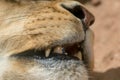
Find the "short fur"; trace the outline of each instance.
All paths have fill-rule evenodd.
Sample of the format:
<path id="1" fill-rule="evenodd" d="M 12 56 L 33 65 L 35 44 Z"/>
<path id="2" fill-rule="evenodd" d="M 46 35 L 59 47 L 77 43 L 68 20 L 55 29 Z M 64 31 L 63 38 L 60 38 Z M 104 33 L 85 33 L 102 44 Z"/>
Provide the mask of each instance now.
<path id="1" fill-rule="evenodd" d="M 79 20 L 72 14 L 67 10 L 63 8 L 60 4 L 68 3 L 69 4 L 73 3 L 78 4 L 83 7 L 85 7 L 77 1 L 71 0 L 0 0 L 0 80 L 88 80 L 88 75 L 87 71 L 82 62 L 83 61 L 76 62 L 75 60 L 67 61 L 58 61 L 50 59 L 51 60 L 37 61 L 33 59 L 26 59 L 22 58 L 22 59 L 10 57 L 14 54 L 18 54 L 21 52 L 31 49 L 38 49 L 40 50 L 46 48 L 55 46 L 60 45 L 78 42 L 84 40 L 85 35 L 82 22 Z"/>

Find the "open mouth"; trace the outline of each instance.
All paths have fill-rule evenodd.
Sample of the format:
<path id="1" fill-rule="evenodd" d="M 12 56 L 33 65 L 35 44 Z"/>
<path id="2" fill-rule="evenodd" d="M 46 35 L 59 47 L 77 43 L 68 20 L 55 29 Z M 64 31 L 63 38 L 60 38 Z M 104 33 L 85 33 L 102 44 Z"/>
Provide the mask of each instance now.
<path id="1" fill-rule="evenodd" d="M 35 48 L 23 51 L 24 52 L 17 53 L 13 55 L 12 56 L 12 57 L 23 58 L 38 60 L 49 59 L 53 58 L 51 59 L 56 60 L 75 60 L 79 61 L 82 60 L 85 64 L 86 65 L 91 68 L 93 68 L 93 56 L 91 48 L 92 50 L 92 39 L 91 35 L 92 35 L 89 31 L 89 27 L 87 26 L 91 26 L 89 25 L 93 24 L 94 20 L 94 18 L 86 9 L 82 9 L 84 8 L 79 6 L 81 5 L 73 6 L 72 8 L 68 6 L 72 6 L 70 5 L 69 5 L 66 7 L 67 4 L 63 4 L 65 5 L 62 5 L 62 7 L 69 11 L 71 13 L 82 22 L 83 26 L 82 26 L 85 33 L 85 40 L 78 42 L 70 44 L 62 44 L 62 46 L 59 45 L 47 48 L 41 49 L 35 49 Z"/>
<path id="2" fill-rule="evenodd" d="M 53 59 L 67 60 L 71 59 L 80 60 L 84 58 L 82 55 L 83 51 L 83 49 L 81 45 L 82 42 L 75 42 L 77 43 L 69 44 L 64 44 L 61 46 L 58 45 L 58 46 L 51 47 L 51 48 L 42 49 L 38 50 L 40 49 L 35 49 L 27 50 L 23 52 L 13 55 L 11 56 L 15 56 L 21 58 L 19 57 L 23 58 L 24 57 L 29 58 L 42 59 L 55 58 Z M 79 5 L 78 5 L 71 7 L 70 6 L 72 5 L 61 4 L 61 6 L 72 14 L 82 22 L 84 31 L 88 30 L 86 28 L 87 25 L 83 25 L 86 23 L 82 20 L 85 18 L 85 13 Z"/>
<path id="3" fill-rule="evenodd" d="M 46 59 L 53 58 L 55 60 L 81 60 L 85 57 L 82 55 L 83 51 L 81 44 L 82 43 L 75 43 L 73 44 L 69 44 L 61 46 L 57 46 L 50 48 L 48 48 L 40 50 L 33 49 L 29 50 L 27 50 L 23 52 L 16 54 L 12 55 L 12 57 L 23 58 L 36 59 L 40 60 L 41 59 Z"/>

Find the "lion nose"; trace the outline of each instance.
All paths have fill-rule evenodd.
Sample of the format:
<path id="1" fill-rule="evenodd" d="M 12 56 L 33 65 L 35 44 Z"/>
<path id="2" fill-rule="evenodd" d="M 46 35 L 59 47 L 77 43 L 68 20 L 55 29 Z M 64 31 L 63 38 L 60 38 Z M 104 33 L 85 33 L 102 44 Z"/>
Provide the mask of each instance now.
<path id="1" fill-rule="evenodd" d="M 61 5 L 62 7 L 70 12 L 75 16 L 81 20 L 84 24 L 86 27 L 87 28 L 93 24 L 95 19 L 93 15 L 81 4 L 79 2 L 73 1 L 65 1 L 67 2 L 63 2 Z"/>

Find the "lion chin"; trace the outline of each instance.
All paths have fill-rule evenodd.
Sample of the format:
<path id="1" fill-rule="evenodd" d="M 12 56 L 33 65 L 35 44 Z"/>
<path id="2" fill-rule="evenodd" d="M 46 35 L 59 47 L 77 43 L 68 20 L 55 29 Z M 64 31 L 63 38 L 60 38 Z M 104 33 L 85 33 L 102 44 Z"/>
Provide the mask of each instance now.
<path id="1" fill-rule="evenodd" d="M 83 4 L 80 3 L 80 0 L 1 0 L 0 3 L 0 11 L 1 9 L 0 15 L 1 19 L 0 26 L 0 58 L 0 80 L 88 80 L 89 78 L 89 72 L 93 70 L 94 65 L 93 46 L 94 35 L 92 31 L 89 27 L 90 26 L 94 23 L 94 17 Z"/>

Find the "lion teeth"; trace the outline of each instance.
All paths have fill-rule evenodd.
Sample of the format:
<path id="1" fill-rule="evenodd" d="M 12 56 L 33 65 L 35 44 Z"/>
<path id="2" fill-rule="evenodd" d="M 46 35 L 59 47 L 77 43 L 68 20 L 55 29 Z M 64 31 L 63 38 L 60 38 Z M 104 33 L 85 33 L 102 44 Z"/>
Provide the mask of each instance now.
<path id="1" fill-rule="evenodd" d="M 51 49 L 49 48 L 45 50 L 45 56 L 48 57 L 49 57 L 50 53 L 51 53 Z"/>
<path id="2" fill-rule="evenodd" d="M 80 50 L 79 52 L 76 53 L 78 54 L 73 55 L 76 57 L 80 59 L 81 61 L 82 59 L 82 54 Z"/>
<path id="3" fill-rule="evenodd" d="M 94 42 L 93 44 L 94 40 L 94 32 L 93 34 L 92 30 L 88 29 L 86 32 L 85 40 L 83 44 L 82 43 L 83 49 L 83 53 L 82 54 L 84 58 L 84 61 L 86 65 L 89 69 L 89 70 L 93 70 L 94 66 L 94 56 L 93 52 L 94 54 L 93 50 L 93 46 Z"/>
<path id="4" fill-rule="evenodd" d="M 54 49 L 54 53 L 57 53 L 62 54 L 63 52 L 63 48 L 59 46 L 55 48 Z"/>

